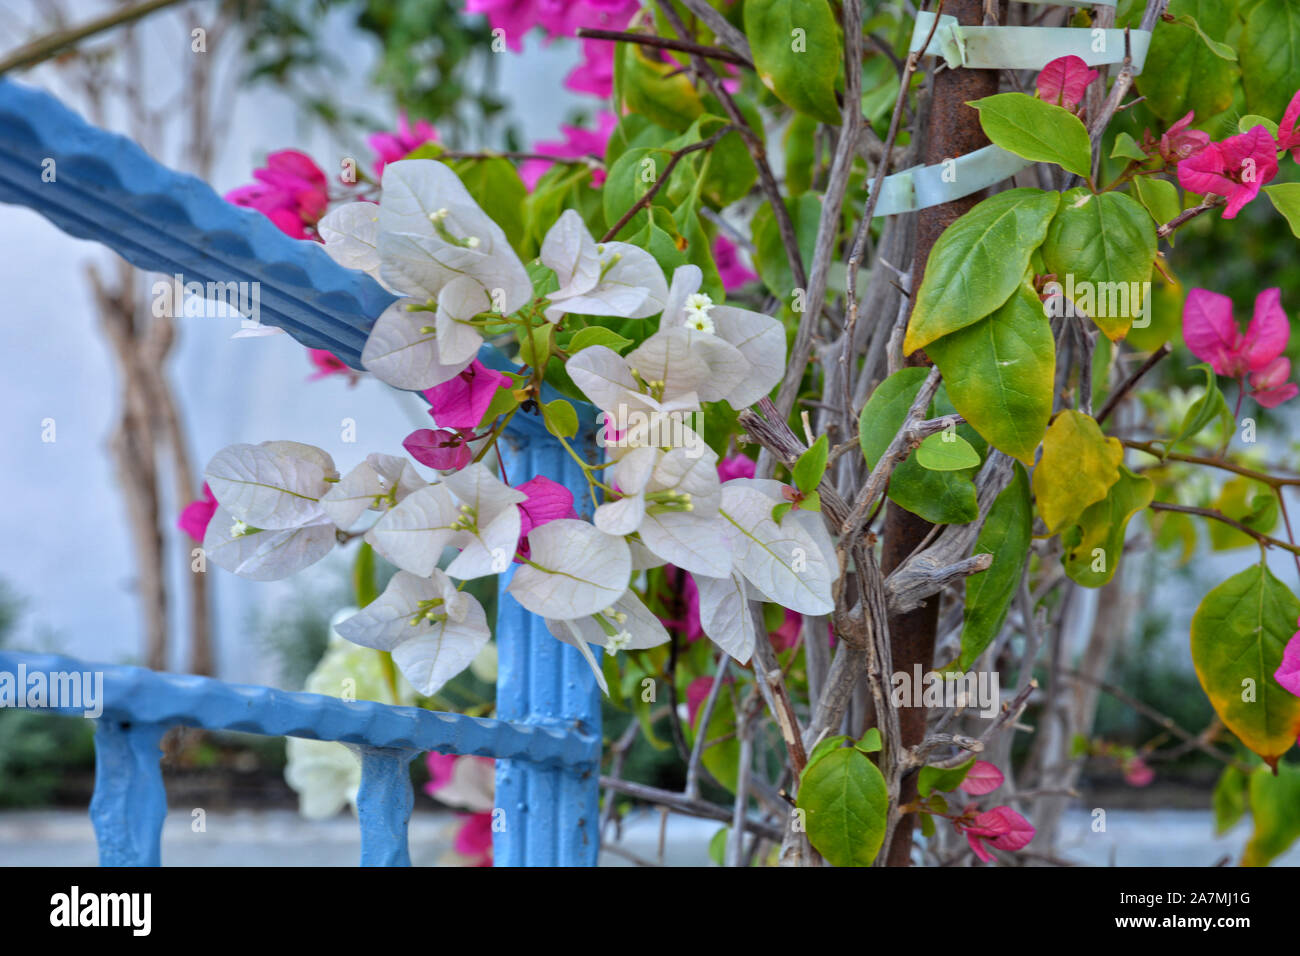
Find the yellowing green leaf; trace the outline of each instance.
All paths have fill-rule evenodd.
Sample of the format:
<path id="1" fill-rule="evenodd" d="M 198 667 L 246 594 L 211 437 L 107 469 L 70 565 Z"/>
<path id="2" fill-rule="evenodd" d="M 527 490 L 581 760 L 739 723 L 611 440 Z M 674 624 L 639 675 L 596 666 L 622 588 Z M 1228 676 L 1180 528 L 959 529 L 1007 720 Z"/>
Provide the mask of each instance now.
<path id="1" fill-rule="evenodd" d="M 1074 529 L 1061 535 L 1065 549 L 1063 560 L 1067 574 L 1075 581 L 1087 587 L 1099 588 L 1110 581 L 1122 555 L 1127 526 L 1132 516 L 1150 504 L 1154 491 L 1154 484 L 1150 478 L 1135 475 L 1121 464 L 1119 480 L 1112 486 L 1104 499 L 1089 506 L 1080 516 Z"/>
<path id="2" fill-rule="evenodd" d="M 987 442 L 1030 466 L 1051 414 L 1055 371 L 1055 347 L 1052 332 L 1040 300 L 1030 287 L 1022 283 L 1003 306 L 985 317 L 928 345 L 927 353 L 943 373 L 947 394 L 954 406 Z"/>
<path id="3" fill-rule="evenodd" d="M 1094 195 L 1084 189 L 1066 191 L 1043 243 L 1044 264 L 1062 285 L 1078 309 L 1089 316 L 1113 342 L 1124 337 L 1134 319 L 1141 315 L 1157 247 L 1155 226 L 1149 213 L 1137 202 L 1123 193 L 1111 192 Z"/>
<path id="4" fill-rule="evenodd" d="M 1123 447 L 1117 439 L 1105 437 L 1094 418 L 1073 410 L 1060 412 L 1048 429 L 1043 441 L 1042 457 L 1035 469 L 1032 483 L 1039 511 L 1050 532 L 1060 531 L 1081 514 L 1089 505 L 1102 500 L 1119 477 L 1119 466 L 1123 456 Z"/>
<path id="5" fill-rule="evenodd" d="M 905 336 L 904 351 L 908 355 L 951 333 L 980 320 L 1004 304 L 1020 284 L 1032 254 L 1044 240 L 1060 199 L 1060 193 L 1023 188 L 1003 192 L 984 200 L 948 227 L 932 249 Z"/>
<path id="6" fill-rule="evenodd" d="M 843 49 L 838 24 L 827 0 L 746 0 L 743 11 L 745 32 L 750 42 L 756 71 L 761 82 L 785 104 L 798 112 L 832 124 L 840 123 L 841 114 L 836 98 L 836 86 L 841 84 Z"/>
<path id="7" fill-rule="evenodd" d="M 1300 836 L 1300 766 L 1282 764 L 1278 766 L 1276 776 L 1266 768 L 1260 767 L 1251 775 L 1249 793 L 1254 829 L 1242 861 L 1243 866 L 1264 866 L 1285 852 Z"/>
<path id="8" fill-rule="evenodd" d="M 1285 645 L 1296 631 L 1300 603 L 1262 562 L 1233 576 L 1209 592 L 1198 607 L 1191 624 L 1191 650 L 1193 663 L 1202 686 L 1220 719 L 1243 743 L 1272 766 L 1295 742 L 1300 730 L 1300 699 L 1280 686 L 1273 677 L 1281 662 Z"/>

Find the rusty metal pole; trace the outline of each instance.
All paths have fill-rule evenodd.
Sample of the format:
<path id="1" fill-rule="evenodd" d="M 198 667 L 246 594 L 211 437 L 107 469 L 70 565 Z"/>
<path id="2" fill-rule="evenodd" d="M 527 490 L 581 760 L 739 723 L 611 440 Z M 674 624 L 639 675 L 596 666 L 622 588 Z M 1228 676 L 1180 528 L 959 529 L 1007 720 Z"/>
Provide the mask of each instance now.
<path id="1" fill-rule="evenodd" d="M 933 166 L 988 145 L 976 110 L 964 104 L 997 93 L 999 76 L 997 70 L 943 69 L 933 77 L 924 162 Z M 914 611 L 889 617 L 894 670 L 911 675 L 917 663 L 923 672 L 932 669 L 940 600 L 936 596 Z M 917 240 L 912 269 L 913 289 L 919 288 L 931 249 L 945 229 L 987 195 L 982 191 L 971 196 L 922 210 L 917 215 Z M 931 524 L 890 502 L 886 515 L 881 568 L 886 575 L 904 561 L 931 531 Z M 885 858 L 888 866 L 909 866 L 915 814 L 903 815 Z M 902 742 L 905 747 L 915 746 L 924 739 L 927 713 L 924 707 L 902 707 L 899 713 Z M 956 17 L 962 25 L 978 25 L 984 23 L 984 0 L 946 0 L 941 13 Z M 906 803 L 917 798 L 915 773 L 903 779 L 899 802 Z M 905 361 L 910 366 L 927 366 L 931 364 L 924 352 L 916 352 Z"/>

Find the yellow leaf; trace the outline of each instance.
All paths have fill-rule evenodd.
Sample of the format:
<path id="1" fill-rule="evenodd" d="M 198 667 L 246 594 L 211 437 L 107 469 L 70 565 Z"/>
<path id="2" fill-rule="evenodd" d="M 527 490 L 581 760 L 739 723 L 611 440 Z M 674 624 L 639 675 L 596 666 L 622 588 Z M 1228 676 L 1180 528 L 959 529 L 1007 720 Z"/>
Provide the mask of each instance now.
<path id="1" fill-rule="evenodd" d="M 1094 419 L 1077 411 L 1067 410 L 1058 415 L 1049 427 L 1044 438 L 1042 456 L 1034 472 L 1033 485 L 1039 512 L 1050 531 L 1055 533 L 1078 517 L 1088 506 L 1105 498 L 1110 488 L 1119 478 L 1119 466 L 1123 456 L 1123 447 L 1117 439 L 1106 437 Z"/>

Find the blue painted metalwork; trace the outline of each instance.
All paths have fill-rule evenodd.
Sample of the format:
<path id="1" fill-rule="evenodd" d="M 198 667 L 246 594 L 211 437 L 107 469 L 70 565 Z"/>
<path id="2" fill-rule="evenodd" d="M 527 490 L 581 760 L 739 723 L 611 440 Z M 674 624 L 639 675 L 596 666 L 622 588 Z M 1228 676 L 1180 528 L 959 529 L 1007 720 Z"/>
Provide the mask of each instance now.
<path id="1" fill-rule="evenodd" d="M 129 668 L 89 668 L 78 660 L 0 653 L 0 669 L 104 670 L 106 706 L 96 738 L 99 758 L 92 810 L 104 865 L 157 865 L 158 833 L 167 806 L 157 762 L 157 742 L 165 728 L 174 724 L 341 741 L 359 746 L 364 769 L 360 803 L 364 865 L 409 864 L 405 839 L 412 798 L 406 767 L 413 755 L 426 750 L 498 757 L 496 848 L 498 865 L 594 865 L 596 857 L 600 708 L 594 677 L 576 649 L 558 642 L 504 591 L 509 578 L 502 576 L 496 635 L 500 659 L 496 721 L 250 687 Z M 29 206 L 72 235 L 101 242 L 140 268 L 198 282 L 258 282 L 262 323 L 281 327 L 305 346 L 328 349 L 355 369 L 372 323 L 394 298 L 368 275 L 338 266 L 317 243 L 290 239 L 260 213 L 228 204 L 201 180 L 165 168 L 128 139 L 93 127 L 52 96 L 0 78 L 0 201 Z M 589 499 L 583 473 L 535 418 L 520 412 L 506 433 L 503 454 L 512 484 L 541 473 L 570 487 L 580 508 Z M 594 441 L 594 408 L 576 402 L 581 425 L 577 445 Z M 515 368 L 500 352 L 485 345 L 480 358 L 493 368 Z M 54 160 L 54 181 L 43 180 L 46 159 Z"/>

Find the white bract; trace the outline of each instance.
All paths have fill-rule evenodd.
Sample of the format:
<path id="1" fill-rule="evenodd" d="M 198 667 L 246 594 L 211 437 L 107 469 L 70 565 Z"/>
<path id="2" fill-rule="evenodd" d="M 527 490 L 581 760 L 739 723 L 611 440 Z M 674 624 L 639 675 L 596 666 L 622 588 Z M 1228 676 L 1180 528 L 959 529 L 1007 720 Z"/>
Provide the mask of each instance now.
<path id="1" fill-rule="evenodd" d="M 278 530 L 294 528 L 313 522 L 324 515 L 320 500 L 330 488 L 329 479 L 337 480 L 338 474 L 329 455 L 320 449 L 293 442 L 265 442 L 259 445 L 240 444 L 229 446 L 216 454 L 205 469 L 205 476 L 215 499 L 239 521 L 256 528 Z"/>
<path id="2" fill-rule="evenodd" d="M 608 693 L 608 687 L 602 671 L 590 650 L 590 645 L 601 646 L 610 654 L 623 650 L 639 650 L 666 643 L 671 639 L 663 625 L 630 589 L 609 606 L 586 616 L 563 620 L 547 619 L 545 623 L 550 633 L 559 640 L 578 648 L 590 665 L 603 692 Z"/>
<path id="3" fill-rule="evenodd" d="M 703 402 L 725 400 L 736 410 L 750 406 L 769 393 L 781 380 L 785 372 L 786 340 L 784 327 L 778 320 L 754 311 L 713 303 L 709 295 L 699 292 L 703 276 L 696 265 L 682 265 L 675 270 L 658 333 L 629 355 L 629 363 L 645 377 L 664 381 L 666 395 L 688 390 L 696 391 Z"/>
<path id="4" fill-rule="evenodd" d="M 629 318 L 644 318 L 662 311 L 668 291 L 662 270 L 652 255 L 639 247 L 623 242 L 596 243 L 576 210 L 566 210 L 548 232 L 540 249 L 541 262 L 556 273 L 560 288 L 549 295 L 545 317 L 555 323 L 566 313 L 572 313 Z"/>
<path id="5" fill-rule="evenodd" d="M 593 518 L 597 527 L 609 534 L 638 534 L 640 543 L 661 562 L 668 562 L 694 573 L 716 576 L 729 574 L 732 562 L 727 536 L 718 516 L 721 494 L 716 454 L 705 446 L 701 449 L 637 447 L 621 455 L 611 470 L 611 482 L 621 495 L 598 507 Z"/>
<path id="6" fill-rule="evenodd" d="M 372 453 L 330 489 L 321 499 L 322 509 L 338 528 L 348 529 L 368 510 L 388 510 L 426 484 L 406 459 L 377 453 Z"/>
<path id="7" fill-rule="evenodd" d="M 831 588 L 837 569 L 832 542 L 819 513 L 791 509 L 778 525 L 771 517 L 773 506 L 784 501 L 783 485 L 775 480 L 739 478 L 722 484 L 720 515 L 731 545 L 735 569 L 767 600 L 803 614 L 818 615 L 830 613 L 834 607 Z"/>
<path id="8" fill-rule="evenodd" d="M 396 572 L 382 596 L 337 626 L 340 635 L 356 644 L 393 653 L 393 661 L 416 690 L 426 696 L 433 695 L 448 681 L 469 666 L 491 636 L 482 606 L 470 595 L 458 591 L 446 574 L 436 570 L 427 578 L 402 571 Z"/>
<path id="9" fill-rule="evenodd" d="M 627 543 L 622 538 L 607 534 L 584 521 L 572 519 L 557 519 L 529 531 L 531 558 L 513 576 L 508 591 L 526 610 L 552 620 L 570 620 L 585 617 L 608 608 L 626 593 L 631 573 L 631 557 Z"/>
<path id="10" fill-rule="evenodd" d="M 446 570 L 461 581 L 504 571 L 514 557 L 523 523 L 518 506 L 527 496 L 498 480 L 482 463 L 475 463 L 435 484 L 417 490 L 387 512 L 365 536 L 376 552 L 403 570 L 421 576 L 429 576 L 437 566 L 445 547 L 461 548 L 461 553 Z"/>
<path id="11" fill-rule="evenodd" d="M 251 580 L 268 581 L 286 577 L 322 559 L 337 543 L 336 529 L 321 501 L 338 477 L 331 457 L 321 449 L 295 442 L 273 441 L 255 445 L 232 445 L 222 450 L 209 462 L 204 476 L 219 506 L 209 523 L 203 541 L 204 554 L 218 566 Z"/>

